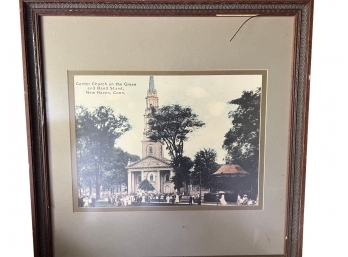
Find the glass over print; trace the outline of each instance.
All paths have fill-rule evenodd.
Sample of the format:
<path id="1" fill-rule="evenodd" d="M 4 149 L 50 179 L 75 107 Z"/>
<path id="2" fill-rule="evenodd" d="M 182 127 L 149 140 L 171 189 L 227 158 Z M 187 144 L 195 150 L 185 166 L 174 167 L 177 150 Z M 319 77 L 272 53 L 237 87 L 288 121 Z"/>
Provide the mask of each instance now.
<path id="1" fill-rule="evenodd" d="M 82 208 L 147 206 L 156 207 L 180 207 L 196 205 L 211 206 L 240 206 L 244 208 L 248 206 L 261 206 L 259 194 L 262 190 L 263 162 L 258 159 L 263 158 L 264 150 L 259 148 L 264 146 L 264 128 L 260 129 L 261 124 L 261 87 L 266 95 L 267 71 L 179 72 L 162 72 L 157 75 L 121 75 L 116 72 L 104 75 L 100 72 L 85 72 L 89 75 L 81 75 L 81 70 L 78 75 L 70 74 L 70 100 L 72 145 L 76 152 L 72 151 L 75 195 L 78 200 L 76 211 Z"/>

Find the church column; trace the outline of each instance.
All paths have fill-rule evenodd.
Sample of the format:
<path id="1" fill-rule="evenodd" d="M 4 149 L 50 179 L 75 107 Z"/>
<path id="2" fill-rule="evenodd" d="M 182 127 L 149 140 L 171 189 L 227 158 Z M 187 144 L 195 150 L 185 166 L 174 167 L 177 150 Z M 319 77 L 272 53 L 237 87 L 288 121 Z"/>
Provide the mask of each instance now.
<path id="1" fill-rule="evenodd" d="M 156 170 L 157 177 L 155 182 L 156 184 L 156 191 L 159 193 L 161 191 L 160 184 L 160 170 Z"/>
<path id="2" fill-rule="evenodd" d="M 131 180 L 132 186 L 131 187 L 132 193 L 135 193 L 136 191 L 135 183 L 136 179 L 135 181 L 136 177 L 135 179 L 135 174 L 136 173 L 132 172 L 132 177 L 131 175 L 132 182 Z"/>
<path id="3" fill-rule="evenodd" d="M 170 182 L 170 190 L 173 194 L 175 192 L 174 185 L 173 181 L 171 184 Z M 171 179 L 174 175 L 174 172 L 171 168 L 170 173 L 170 177 Z"/>
<path id="4" fill-rule="evenodd" d="M 132 193 L 136 193 L 137 189 L 136 187 L 136 183 L 137 179 L 136 174 L 134 171 L 132 174 Z"/>
<path id="5" fill-rule="evenodd" d="M 128 171 L 128 182 L 127 191 L 129 195 L 132 191 L 132 172 Z"/>

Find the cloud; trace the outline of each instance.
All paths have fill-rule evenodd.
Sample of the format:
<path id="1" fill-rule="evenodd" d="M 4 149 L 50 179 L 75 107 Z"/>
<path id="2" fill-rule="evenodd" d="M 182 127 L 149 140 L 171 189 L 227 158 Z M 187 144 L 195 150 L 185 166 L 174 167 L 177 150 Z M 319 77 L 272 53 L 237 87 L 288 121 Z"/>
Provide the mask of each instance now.
<path id="1" fill-rule="evenodd" d="M 192 97 L 199 98 L 203 98 L 208 96 L 208 94 L 205 90 L 198 86 L 190 88 L 188 90 L 188 95 Z"/>
<path id="2" fill-rule="evenodd" d="M 226 110 L 226 103 L 224 102 L 212 102 L 208 104 L 208 108 L 210 115 L 215 116 L 221 116 L 221 115 L 226 113 L 225 108 Z"/>

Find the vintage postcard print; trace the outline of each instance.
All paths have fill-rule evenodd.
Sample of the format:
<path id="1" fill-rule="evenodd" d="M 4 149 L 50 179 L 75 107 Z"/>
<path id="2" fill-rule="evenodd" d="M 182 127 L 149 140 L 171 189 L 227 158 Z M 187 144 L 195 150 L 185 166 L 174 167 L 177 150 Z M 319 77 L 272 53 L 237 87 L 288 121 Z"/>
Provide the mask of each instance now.
<path id="1" fill-rule="evenodd" d="M 152 72 L 68 71 L 69 87 L 74 211 L 164 210 L 221 209 L 262 209 L 263 202 L 264 152 L 267 70 L 234 70 L 232 71 L 176 72 Z"/>

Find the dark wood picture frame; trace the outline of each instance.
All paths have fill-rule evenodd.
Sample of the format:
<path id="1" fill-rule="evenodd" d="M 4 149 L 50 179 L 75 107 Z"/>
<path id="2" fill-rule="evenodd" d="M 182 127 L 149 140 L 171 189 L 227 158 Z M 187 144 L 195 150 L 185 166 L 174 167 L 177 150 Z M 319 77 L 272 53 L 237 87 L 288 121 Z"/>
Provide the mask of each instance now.
<path id="1" fill-rule="evenodd" d="M 21 23 L 26 111 L 30 174 L 34 251 L 35 256 L 53 256 L 49 174 L 48 150 L 44 84 L 42 56 L 40 36 L 40 17 L 49 15 L 54 16 L 213 16 L 217 14 L 240 15 L 285 16 L 295 16 L 295 34 L 293 60 L 293 75 L 291 103 L 291 126 L 289 140 L 287 206 L 285 254 L 280 256 L 294 257 L 302 255 L 302 244 L 305 184 L 307 133 L 309 94 L 311 47 L 313 11 L 313 0 L 248 0 L 244 1 L 234 0 L 204 0 L 200 1 L 192 0 L 144 0 L 120 1 L 104 0 L 20 0 Z"/>

